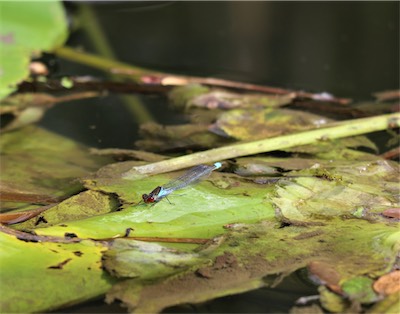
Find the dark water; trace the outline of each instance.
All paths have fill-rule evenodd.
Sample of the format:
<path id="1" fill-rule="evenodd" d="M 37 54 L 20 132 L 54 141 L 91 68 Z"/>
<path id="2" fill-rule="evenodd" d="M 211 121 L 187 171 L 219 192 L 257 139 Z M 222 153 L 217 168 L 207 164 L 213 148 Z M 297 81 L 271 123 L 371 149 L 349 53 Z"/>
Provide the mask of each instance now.
<path id="1" fill-rule="evenodd" d="M 371 92 L 399 88 L 399 2 L 151 2 L 95 2 L 91 5 L 117 58 L 124 62 L 168 72 L 201 76 L 210 76 L 287 88 L 318 92 L 326 91 L 341 97 L 348 97 L 358 100 L 372 99 Z M 138 125 L 116 94 L 98 99 L 78 101 L 59 105 L 48 111 L 40 125 L 91 146 L 104 147 L 133 148 L 133 143 L 138 137 Z M 294 275 L 286 279 L 277 289 L 262 289 L 234 296 L 222 298 L 200 305 L 168 309 L 167 312 L 205 312 L 268 313 L 287 312 L 298 297 L 316 293 L 315 288 Z M 169 110 L 166 99 L 162 97 L 140 96 L 141 100 L 155 116 L 157 121 L 164 124 L 179 123 L 185 120 L 182 116 Z M 117 305 L 105 306 L 100 299 L 66 310 L 71 313 L 93 312 L 102 313 L 125 311 Z M 60 61 L 56 75 L 104 75 L 103 73 L 67 62 Z M 95 50 L 83 31 L 77 30 L 70 36 L 69 45 L 84 47 L 88 52 Z M 69 3 L 68 8 L 75 13 L 77 3 Z"/>
<path id="2" fill-rule="evenodd" d="M 349 97 L 359 101 L 372 99 L 371 93 L 384 90 L 399 88 L 399 2 L 233 2 L 95 2 L 91 4 L 106 37 L 117 59 L 124 62 L 168 72 L 203 76 L 211 76 L 274 86 L 318 92 L 326 91 L 342 97 Z M 122 104 L 120 99 L 114 95 L 99 99 L 79 101 L 60 105 L 48 111 L 42 123 L 46 127 L 69 136 L 91 146 L 132 148 L 132 144 L 137 137 L 138 126 L 133 117 Z M 140 98 L 160 123 L 170 124 L 182 121 L 182 117 L 168 110 L 166 99 L 146 96 Z M 60 62 L 57 75 L 105 75 L 98 71 L 66 62 Z M 79 29 L 71 35 L 68 45 L 81 47 L 90 52 L 95 52 L 92 44 L 85 32 Z M 70 12 L 76 13 L 77 3 L 69 3 Z"/>

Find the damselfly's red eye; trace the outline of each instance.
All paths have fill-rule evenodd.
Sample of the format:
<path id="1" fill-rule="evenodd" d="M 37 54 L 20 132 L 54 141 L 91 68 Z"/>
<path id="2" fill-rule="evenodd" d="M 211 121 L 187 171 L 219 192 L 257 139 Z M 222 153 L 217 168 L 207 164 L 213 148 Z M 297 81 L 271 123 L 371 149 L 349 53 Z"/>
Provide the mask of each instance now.
<path id="1" fill-rule="evenodd" d="M 144 194 L 143 193 L 142 198 L 145 203 L 154 203 L 155 201 L 155 196 L 151 193 L 149 194 Z"/>

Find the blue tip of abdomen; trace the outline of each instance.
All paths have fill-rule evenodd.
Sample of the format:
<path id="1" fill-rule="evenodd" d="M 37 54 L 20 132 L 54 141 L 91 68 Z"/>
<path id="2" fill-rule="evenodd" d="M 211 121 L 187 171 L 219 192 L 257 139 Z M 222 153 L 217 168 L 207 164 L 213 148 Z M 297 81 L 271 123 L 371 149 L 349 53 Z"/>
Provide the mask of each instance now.
<path id="1" fill-rule="evenodd" d="M 222 163 L 221 162 L 218 162 L 214 163 L 215 170 L 216 169 L 218 169 L 222 167 Z"/>

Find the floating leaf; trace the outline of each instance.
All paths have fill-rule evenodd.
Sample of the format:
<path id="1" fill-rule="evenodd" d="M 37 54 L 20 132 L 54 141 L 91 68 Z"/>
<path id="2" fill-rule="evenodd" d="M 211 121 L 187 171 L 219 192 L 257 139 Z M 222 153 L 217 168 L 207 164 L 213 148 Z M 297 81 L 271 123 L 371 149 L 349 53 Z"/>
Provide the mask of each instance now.
<path id="1" fill-rule="evenodd" d="M 395 270 L 397 271 L 394 271 L 384 275 L 374 282 L 373 287 L 376 292 L 382 295 L 388 295 L 396 293 L 400 291 L 400 270 Z"/>
<path id="2" fill-rule="evenodd" d="M 372 288 L 373 280 L 364 276 L 358 276 L 360 277 L 355 277 L 348 280 L 341 284 L 342 289 L 348 296 L 352 301 L 356 301 L 362 303 L 372 303 L 378 299 L 378 297 Z"/>
<path id="3" fill-rule="evenodd" d="M 221 131 L 229 136 L 239 140 L 254 140 L 272 137 L 291 133 L 296 131 L 309 129 L 314 127 L 323 125 L 331 121 L 325 117 L 309 113 L 285 109 L 237 109 L 226 112 L 220 115 L 215 125 L 211 130 L 219 135 Z"/>
<path id="4" fill-rule="evenodd" d="M 168 151 L 180 149 L 194 149 L 214 147 L 228 142 L 228 141 L 212 133 L 208 129 L 208 125 L 204 124 L 188 124 L 172 126 L 165 126 L 154 123 L 148 123 L 141 125 L 140 132 L 144 139 L 135 142 L 136 146 L 149 151 Z"/>
<path id="5" fill-rule="evenodd" d="M 65 14 L 61 2 L 57 1 L 37 2 L 32 2 L 2 1 L 0 4 L 0 9 L 2 17 L 0 23 L 0 59 L 2 62 L 0 69 L 0 99 L 4 97 L 13 91 L 18 83 L 27 77 L 28 73 L 29 60 L 32 54 L 37 54 L 42 50 L 49 51 L 63 43 L 67 36 L 67 24 Z"/>
<path id="6" fill-rule="evenodd" d="M 112 244 L 111 248 L 104 254 L 103 261 L 103 266 L 112 274 L 117 277 L 133 278 L 137 278 L 143 281 L 157 279 L 161 276 L 166 276 L 182 272 L 192 266 L 202 262 L 197 253 L 186 253 L 166 248 L 158 244 L 131 240 L 117 239 Z"/>
<path id="7" fill-rule="evenodd" d="M 206 93 L 210 90 L 209 88 L 202 85 L 196 84 L 188 84 L 190 85 L 180 86 L 175 88 L 170 91 L 169 96 L 170 103 L 173 108 L 182 110 L 185 109 L 192 99 L 196 97 Z"/>
<path id="8" fill-rule="evenodd" d="M 20 223 L 35 217 L 41 213 L 47 210 L 54 205 L 46 205 L 48 206 L 44 206 L 37 208 L 29 210 L 13 212 L 11 213 L 4 213 L 0 214 L 0 223 L 5 224 L 11 224 Z"/>
<path id="9" fill-rule="evenodd" d="M 124 210 L 71 221 L 44 228 L 34 228 L 37 237 L 48 236 L 88 238 L 114 242 L 104 254 L 104 265 L 109 272 L 119 278 L 131 278 L 116 283 L 108 294 L 107 301 L 119 299 L 138 312 L 154 312 L 176 304 L 205 301 L 213 298 L 245 291 L 268 285 L 266 276 L 279 273 L 288 274 L 315 261 L 328 261 L 334 268 L 341 283 L 367 274 L 374 278 L 391 270 L 396 258 L 400 234 L 396 225 L 380 215 L 383 207 L 396 203 L 398 166 L 394 163 L 382 160 L 357 162 L 340 160 L 337 164 L 331 162 L 328 170 L 323 167 L 325 160 L 320 160 L 319 167 L 288 172 L 284 175 L 305 176 L 294 179 L 283 178 L 278 185 L 258 185 L 230 173 L 214 172 L 206 180 L 170 195 L 171 204 L 164 200 L 153 206 L 138 204 L 142 195 L 176 177 L 179 173 L 155 175 L 137 180 L 122 179 L 121 175 L 128 169 L 141 163 L 131 161 L 108 165 L 83 181 L 90 195 L 114 195 L 121 203 Z M 51 266 L 65 268 L 70 264 L 64 259 Z M 199 239 L 201 242 L 176 243 L 177 239 Z M 141 237 L 160 242 L 149 244 L 137 241 Z M 348 304 L 341 296 L 337 295 L 344 309 L 348 309 Z M 78 196 L 68 200 L 78 207 L 80 196 Z M 202 246 L 197 245 L 205 240 L 210 240 Z M 111 240 L 116 237 L 121 237 L 126 239 Z M 361 298 L 354 294 L 356 302 Z M 264 162 L 261 157 L 256 161 Z M 362 207 L 361 215 L 357 214 Z M 129 237 L 125 238 L 129 229 Z"/>
<path id="10" fill-rule="evenodd" d="M 277 189 L 277 197 L 273 198 L 274 203 L 281 211 L 283 216 L 291 221 L 308 221 L 329 219 L 333 217 L 339 216 L 356 215 L 361 205 L 365 211 L 362 216 L 369 219 L 373 219 L 371 214 L 377 213 L 383 208 L 392 207 L 396 205 L 398 200 L 393 196 L 398 187 L 397 181 L 398 169 L 398 164 L 380 161 L 368 163 L 364 162 L 357 164 L 353 162 L 346 166 L 337 168 L 333 171 L 327 171 L 322 168 L 297 172 L 297 175 L 304 176 L 312 174 L 317 176 L 321 179 L 310 177 L 303 177 L 288 181 L 283 181 Z M 363 176 L 360 176 L 360 172 L 363 172 Z"/>
<path id="11" fill-rule="evenodd" d="M 244 108 L 267 107 L 277 107 L 291 103 L 296 96 L 294 93 L 290 93 L 282 95 L 254 94 L 235 93 L 220 89 L 210 89 L 201 85 L 193 85 L 190 85 L 177 87 L 172 90 L 169 95 L 172 105 L 176 108 L 183 109 L 190 109 L 194 107 L 212 109 L 227 109 Z"/>
<path id="12" fill-rule="evenodd" d="M 85 147 L 63 137 L 37 127 L 27 127 L 17 131 L 3 134 L 0 140 L 0 147 L 3 155 L 0 161 L 2 170 L 1 177 L 1 186 L 2 192 L 18 194 L 43 195 L 48 195 L 49 199 L 70 194 L 80 188 L 80 184 L 76 179 L 97 169 L 108 161 L 106 158 L 91 156 Z"/>
<path id="13" fill-rule="evenodd" d="M 2 313 L 19 312 L 44 312 L 64 306 L 78 303 L 84 300 L 90 299 L 106 292 L 115 281 L 101 269 L 101 251 L 105 249 L 101 245 L 88 241 L 72 244 L 33 242 L 26 242 L 0 232 L 0 256 L 2 268 L 1 280 L 2 286 L 2 294 L 0 309 Z"/>
<path id="14" fill-rule="evenodd" d="M 318 290 L 319 290 L 320 296 L 320 301 L 323 307 L 324 308 L 331 312 L 335 313 L 339 313 L 346 312 L 344 311 L 350 307 L 350 306 L 347 300 L 342 299 L 337 293 L 332 292 L 324 286 L 320 286 Z"/>
<path id="15" fill-rule="evenodd" d="M 30 230 L 39 227 L 47 227 L 55 224 L 62 223 L 67 227 L 66 221 L 77 220 L 102 214 L 108 213 L 117 209 L 118 205 L 119 205 L 117 201 L 113 196 L 94 191 L 86 191 L 76 195 L 72 196 L 59 204 L 54 206 L 47 210 L 37 218 L 21 223 L 14 227 L 15 229 Z"/>

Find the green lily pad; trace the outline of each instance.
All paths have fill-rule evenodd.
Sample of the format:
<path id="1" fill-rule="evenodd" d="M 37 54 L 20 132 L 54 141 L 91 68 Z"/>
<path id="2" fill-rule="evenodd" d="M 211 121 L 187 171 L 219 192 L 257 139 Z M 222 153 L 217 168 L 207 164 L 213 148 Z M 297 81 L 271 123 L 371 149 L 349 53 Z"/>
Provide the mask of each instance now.
<path id="1" fill-rule="evenodd" d="M 313 262 L 328 262 L 335 267 L 336 280 L 341 283 L 367 274 L 373 278 L 388 272 L 395 262 L 400 236 L 396 223 L 379 215 L 380 210 L 396 203 L 397 191 L 395 187 L 398 168 L 397 164 L 383 160 L 329 163 L 330 168 L 324 168 L 325 160 L 319 160 L 314 167 L 286 172 L 278 184 L 264 185 L 251 182 L 234 174 L 215 171 L 206 179 L 199 183 L 173 193 L 169 197 L 170 202 L 163 200 L 153 206 L 139 202 L 142 194 L 177 177 L 180 173 L 162 174 L 135 180 L 122 179 L 121 174 L 139 162 L 130 161 L 108 165 L 82 181 L 93 197 L 99 193 L 117 197 L 123 210 L 70 221 L 43 228 L 34 228 L 35 234 L 62 237 L 69 233 L 82 239 L 88 238 L 109 241 L 109 250 L 103 253 L 103 265 L 108 272 L 119 279 L 129 278 L 114 284 L 106 300 L 120 299 L 131 309 L 141 312 L 154 312 L 173 305 L 191 302 L 201 302 L 217 297 L 246 291 L 270 284 L 266 276 L 274 274 L 288 274 Z M 185 240 L 195 239 L 208 240 L 207 244 L 200 246 L 194 242 L 175 243 L 180 239 Z M 160 243 L 147 244 L 139 241 L 143 236 Z M 259 157 L 256 162 L 266 162 L 270 159 Z M 126 229 L 132 230 L 127 238 Z M 110 240 L 117 237 L 125 239 Z"/>
<path id="2" fill-rule="evenodd" d="M 0 304 L 1 313 L 20 312 L 42 312 L 68 305 L 76 304 L 84 300 L 90 299 L 104 293 L 111 287 L 115 280 L 104 272 L 101 265 L 101 252 L 105 249 L 102 245 L 88 241 L 70 244 L 54 243 L 26 242 L 0 232 L 0 256 L 2 268 L 1 281 L 2 287 L 2 296 Z"/>
<path id="3" fill-rule="evenodd" d="M 196 250 L 195 259 L 199 261 L 196 265 L 186 263 L 186 268 L 181 266 L 180 276 L 172 276 L 167 279 L 149 282 L 143 281 L 147 274 L 153 274 L 150 268 L 139 273 L 135 272 L 136 278 L 117 283 L 108 294 L 108 301 L 117 299 L 123 301 L 130 309 L 139 312 L 157 312 L 169 306 L 186 303 L 197 303 L 213 298 L 237 293 L 269 285 L 267 280 L 261 280 L 271 274 L 290 273 L 316 259 L 329 261 L 335 264 L 341 277 L 347 278 L 367 272 L 384 272 L 394 264 L 396 248 L 392 243 L 385 243 L 380 251 L 375 251 L 376 245 L 392 235 L 400 236 L 396 226 L 388 227 L 382 224 L 373 224 L 363 221 L 356 225 L 351 221 L 340 222 L 336 220 L 332 224 L 324 226 L 300 227 L 292 226 L 277 228 L 279 224 L 266 222 L 255 225 L 245 225 L 232 229 L 227 235 L 215 240 L 201 250 Z M 118 260 L 138 253 L 126 251 L 126 247 L 113 250 L 111 264 L 123 266 Z M 138 267 L 126 261 L 125 272 Z M 334 295 L 340 304 L 347 303 L 338 295 Z M 360 233 L 358 228 L 365 228 L 368 232 Z M 367 233 L 372 231 L 373 235 L 368 237 Z M 177 257 L 184 253 L 175 252 Z M 354 246 L 361 249 L 354 252 Z M 159 273 L 160 278 L 167 272 Z M 173 269 L 169 268 L 167 273 L 171 273 Z M 161 266 L 167 269 L 168 265 Z M 329 304 L 329 309 L 334 308 Z M 125 271 L 118 269 L 120 273 Z"/>
<path id="4" fill-rule="evenodd" d="M 25 2 L 11 1 L 1 1 L 0 6 L 1 17 L 0 20 L 0 59 L 2 63 L 0 67 L 0 99 L 11 93 L 15 89 L 17 84 L 27 77 L 29 73 L 28 67 L 29 61 L 32 55 L 37 55 L 42 51 L 50 51 L 54 48 L 63 44 L 67 37 L 67 23 L 64 11 L 61 2 L 57 1 L 36 2 L 32 1 Z"/>

